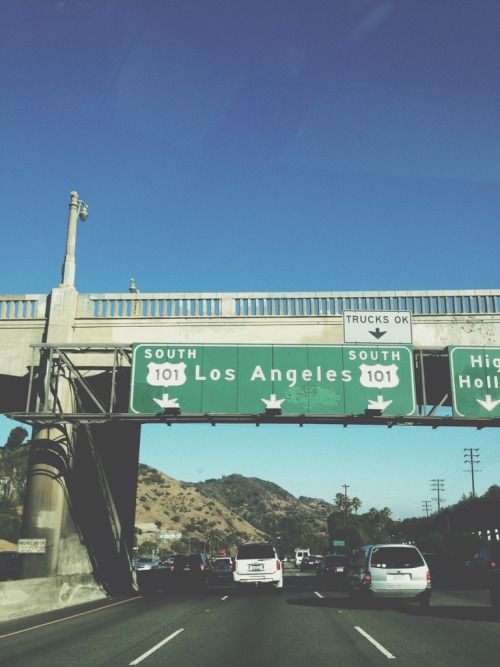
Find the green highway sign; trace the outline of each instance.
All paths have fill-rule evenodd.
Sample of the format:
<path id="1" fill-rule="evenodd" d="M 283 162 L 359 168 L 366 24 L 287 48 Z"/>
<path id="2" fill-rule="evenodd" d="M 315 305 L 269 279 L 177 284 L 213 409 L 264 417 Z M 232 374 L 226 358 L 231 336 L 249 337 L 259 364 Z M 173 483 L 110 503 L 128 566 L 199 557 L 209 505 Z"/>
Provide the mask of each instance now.
<path id="1" fill-rule="evenodd" d="M 453 398 L 453 411 L 455 416 L 464 417 L 500 417 L 500 347 L 449 347 L 450 372 Z"/>
<path id="2" fill-rule="evenodd" d="M 154 414 L 178 410 L 183 414 L 217 414 L 232 415 L 261 414 L 268 410 L 280 411 L 284 415 L 330 415 L 361 414 L 370 409 L 389 416 L 412 415 L 416 408 L 413 372 L 413 352 L 410 346 L 270 345 L 215 345 L 143 344 L 133 344 L 133 355 L 129 411 L 138 414 Z"/>

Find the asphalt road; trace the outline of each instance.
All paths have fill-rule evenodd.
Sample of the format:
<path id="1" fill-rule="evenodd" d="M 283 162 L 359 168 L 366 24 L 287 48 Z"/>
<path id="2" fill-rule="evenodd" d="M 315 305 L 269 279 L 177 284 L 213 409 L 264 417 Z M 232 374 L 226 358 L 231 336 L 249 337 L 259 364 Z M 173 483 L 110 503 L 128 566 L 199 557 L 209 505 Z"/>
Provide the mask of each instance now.
<path id="1" fill-rule="evenodd" d="M 431 610 L 422 612 L 416 604 L 393 605 L 385 604 L 369 608 L 356 608 L 343 590 L 329 590 L 318 587 L 315 577 L 287 572 L 284 591 L 234 591 L 229 587 L 211 588 L 203 594 L 183 592 L 145 595 L 87 605 L 17 621 L 0 624 L 0 664 L 24 667 L 80 667 L 142 665 L 146 667 L 173 665 L 180 667 L 197 665 L 212 666 L 295 666 L 334 665 L 343 667 L 386 664 L 390 661 L 413 666 L 497 666 L 500 661 L 500 621 L 496 620 L 489 605 L 487 591 L 434 591 Z"/>

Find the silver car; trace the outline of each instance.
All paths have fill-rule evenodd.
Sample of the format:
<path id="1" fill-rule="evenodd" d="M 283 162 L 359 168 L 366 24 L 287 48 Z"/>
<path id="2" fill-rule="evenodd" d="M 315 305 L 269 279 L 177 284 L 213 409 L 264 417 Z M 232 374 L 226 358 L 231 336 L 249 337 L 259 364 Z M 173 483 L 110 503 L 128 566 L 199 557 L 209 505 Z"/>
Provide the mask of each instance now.
<path id="1" fill-rule="evenodd" d="M 137 560 L 135 566 L 135 571 L 140 571 L 156 569 L 158 567 L 159 561 L 155 559 L 147 557 L 142 557 Z"/>
<path id="2" fill-rule="evenodd" d="M 348 570 L 348 589 L 351 596 L 363 599 L 375 598 L 416 599 L 422 608 L 426 608 L 430 606 L 431 586 L 431 578 L 430 571 L 421 553 L 416 546 L 405 544 L 378 544 L 365 546 L 354 552 L 352 560 Z"/>

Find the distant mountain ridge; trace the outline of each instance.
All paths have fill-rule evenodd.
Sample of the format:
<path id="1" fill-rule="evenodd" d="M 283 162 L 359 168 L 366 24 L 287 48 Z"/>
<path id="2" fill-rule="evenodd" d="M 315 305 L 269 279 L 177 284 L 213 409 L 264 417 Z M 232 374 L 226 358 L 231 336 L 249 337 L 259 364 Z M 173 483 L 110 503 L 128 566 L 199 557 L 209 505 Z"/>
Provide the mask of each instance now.
<path id="1" fill-rule="evenodd" d="M 197 541 L 224 544 L 229 549 L 244 541 L 269 539 L 281 545 L 282 551 L 288 552 L 294 545 L 308 543 L 319 539 L 326 540 L 327 518 L 334 508 L 324 500 L 304 497 L 298 498 L 274 483 L 257 478 L 234 474 L 197 483 L 180 482 L 151 467 L 140 464 L 136 512 L 136 524 L 161 522 L 161 530 L 177 530 L 183 534 L 184 547 L 188 536 Z"/>

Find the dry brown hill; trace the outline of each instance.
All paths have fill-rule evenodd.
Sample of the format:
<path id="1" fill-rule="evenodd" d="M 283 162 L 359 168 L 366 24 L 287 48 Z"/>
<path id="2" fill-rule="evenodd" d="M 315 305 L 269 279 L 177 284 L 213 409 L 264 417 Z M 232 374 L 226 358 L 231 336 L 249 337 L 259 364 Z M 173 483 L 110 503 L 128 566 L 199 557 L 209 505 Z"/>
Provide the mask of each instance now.
<path id="1" fill-rule="evenodd" d="M 293 552 L 293 547 L 300 545 L 309 546 L 317 551 L 328 548 L 327 518 L 333 509 L 332 505 L 322 500 L 302 497 L 297 498 L 274 483 L 235 474 L 198 483 L 180 482 L 153 468 L 140 464 L 135 526 L 141 530 L 137 542 L 142 545 L 146 541 L 153 543 L 165 531 L 177 531 L 183 534 L 182 543 L 166 543 L 158 545 L 164 550 L 178 551 L 204 548 L 213 552 L 221 546 L 233 551 L 236 545 L 244 541 L 263 540 L 270 539 L 276 543 L 282 555 Z"/>
<path id="2" fill-rule="evenodd" d="M 139 470 L 135 526 L 142 531 L 138 535 L 138 544 L 148 541 L 155 543 L 157 538 L 156 532 L 173 531 L 182 533 L 182 543 L 163 542 L 158 545 L 165 550 L 181 551 L 188 549 L 191 542 L 191 550 L 203 548 L 212 551 L 220 547 L 232 548 L 240 542 L 266 539 L 265 534 L 240 517 L 224 504 L 213 498 L 208 498 L 191 485 L 180 482 L 153 468 L 140 463 Z M 153 528 L 154 523 L 161 529 L 155 532 Z"/>

